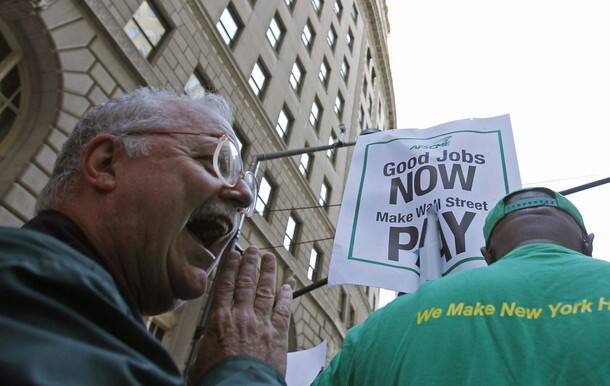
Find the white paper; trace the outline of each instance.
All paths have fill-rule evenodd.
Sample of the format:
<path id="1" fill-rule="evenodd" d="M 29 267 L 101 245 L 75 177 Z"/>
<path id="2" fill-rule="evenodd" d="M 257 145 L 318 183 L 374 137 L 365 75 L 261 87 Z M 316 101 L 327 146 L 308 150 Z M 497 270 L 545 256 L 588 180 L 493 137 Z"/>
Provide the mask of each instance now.
<path id="1" fill-rule="evenodd" d="M 440 266 L 444 275 L 486 265 L 479 250 L 484 244 L 482 231 L 486 215 L 500 198 L 521 186 L 509 115 L 484 119 L 469 119 L 451 122 L 423 130 L 413 129 L 393 130 L 360 136 L 355 147 L 340 212 L 329 273 L 329 285 L 352 283 L 378 287 L 410 293 L 415 291 L 420 283 L 420 265 L 418 261 L 426 234 L 422 235 L 428 207 L 434 206 L 438 213 L 442 250 Z"/>
<path id="2" fill-rule="evenodd" d="M 439 225 L 438 214 L 434 206 L 427 211 L 427 228 L 425 234 L 423 247 L 419 249 L 420 267 L 420 285 L 428 281 L 439 279 L 442 277 L 441 250 L 441 243 L 439 231 Z"/>
<path id="3" fill-rule="evenodd" d="M 327 348 L 327 342 L 325 339 L 322 343 L 310 349 L 288 353 L 287 361 L 286 382 L 288 386 L 309 386 L 317 376 L 325 364 Z"/>

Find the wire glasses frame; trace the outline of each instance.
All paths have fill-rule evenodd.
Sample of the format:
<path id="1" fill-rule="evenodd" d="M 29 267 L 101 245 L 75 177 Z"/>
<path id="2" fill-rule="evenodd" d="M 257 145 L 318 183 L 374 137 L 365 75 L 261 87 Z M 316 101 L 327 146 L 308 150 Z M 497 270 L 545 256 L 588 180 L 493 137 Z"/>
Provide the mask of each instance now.
<path id="1" fill-rule="evenodd" d="M 240 181 L 243 181 L 252 195 L 252 200 L 249 206 L 245 208 L 240 208 L 239 211 L 248 217 L 251 217 L 254 211 L 258 189 L 255 175 L 250 171 L 245 170 L 238 147 L 225 133 L 220 137 L 213 154 L 213 169 L 218 179 L 226 186 L 233 188 L 238 185 Z M 194 135 L 210 135 L 207 133 L 180 131 L 169 131 L 139 130 L 137 131 L 126 131 L 119 134 L 122 135 L 169 135 L 173 134 Z"/>

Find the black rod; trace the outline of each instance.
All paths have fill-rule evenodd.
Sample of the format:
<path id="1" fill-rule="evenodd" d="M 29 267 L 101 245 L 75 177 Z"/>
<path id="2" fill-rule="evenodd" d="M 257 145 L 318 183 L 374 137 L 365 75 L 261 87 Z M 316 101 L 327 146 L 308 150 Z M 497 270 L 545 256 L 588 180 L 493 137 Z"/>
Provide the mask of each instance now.
<path id="1" fill-rule="evenodd" d="M 610 182 L 610 177 L 608 177 L 595 181 L 591 182 L 578 186 L 561 191 L 559 193 L 563 195 L 567 195 L 585 190 L 605 184 Z"/>
<path id="2" fill-rule="evenodd" d="M 293 299 L 301 296 L 313 290 L 321 287 L 327 284 L 328 284 L 328 278 L 324 278 L 309 285 L 297 290 L 293 292 Z"/>

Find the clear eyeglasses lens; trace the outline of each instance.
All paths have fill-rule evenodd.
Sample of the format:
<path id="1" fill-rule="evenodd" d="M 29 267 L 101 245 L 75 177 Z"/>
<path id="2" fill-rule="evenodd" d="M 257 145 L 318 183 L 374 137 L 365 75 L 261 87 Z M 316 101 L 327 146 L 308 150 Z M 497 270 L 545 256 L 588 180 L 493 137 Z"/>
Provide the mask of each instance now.
<path id="1" fill-rule="evenodd" d="M 219 144 L 214 155 L 214 166 L 219 177 L 229 186 L 236 186 L 242 178 L 252 194 L 252 204 L 247 208 L 243 208 L 243 213 L 250 218 L 254 210 L 257 192 L 257 186 L 256 179 L 253 173 L 249 171 L 243 172 L 243 166 L 238 148 L 235 144 L 226 137 L 224 137 Z"/>
<path id="2" fill-rule="evenodd" d="M 242 165 L 240 155 L 238 149 L 231 141 L 226 138 L 223 138 L 216 151 L 216 164 L 217 172 L 224 182 L 230 186 L 234 186 L 238 183 L 241 176 Z"/>

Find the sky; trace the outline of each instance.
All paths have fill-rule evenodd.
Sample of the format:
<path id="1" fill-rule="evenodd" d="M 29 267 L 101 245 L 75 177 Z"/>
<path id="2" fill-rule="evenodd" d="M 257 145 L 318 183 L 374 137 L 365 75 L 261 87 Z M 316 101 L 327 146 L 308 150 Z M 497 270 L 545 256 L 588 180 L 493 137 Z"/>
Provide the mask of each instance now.
<path id="1" fill-rule="evenodd" d="M 538 0 L 534 1 L 460 0 L 387 0 L 390 21 L 389 48 L 398 128 L 425 128 L 457 119 L 480 118 L 510 113 L 522 184 L 526 186 L 545 186 L 558 191 L 610 176 L 610 150 L 607 145 L 610 128 L 610 51 L 607 46 L 610 28 L 607 18 L 610 5 L 603 1 Z M 568 196 L 581 211 L 589 232 L 595 233 L 593 257 L 610 260 L 610 228 L 607 219 L 610 209 L 606 202 L 610 194 L 610 184 Z M 384 290 L 382 304 L 391 298 Z"/>

